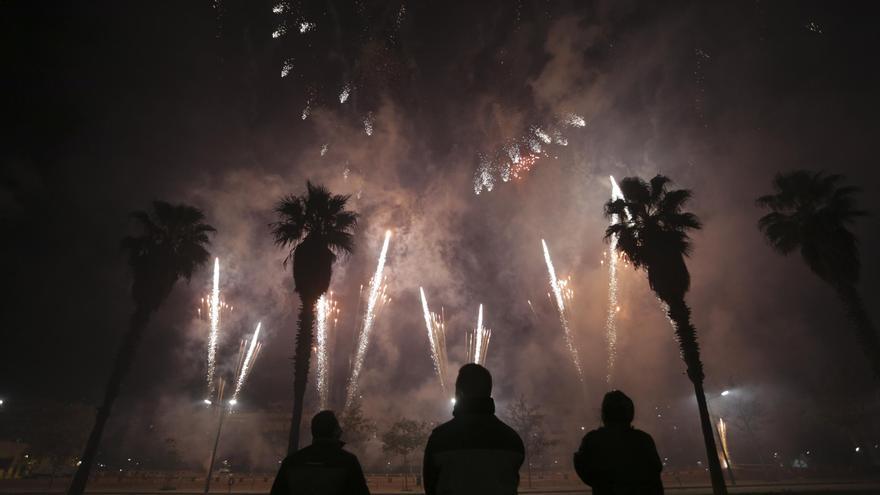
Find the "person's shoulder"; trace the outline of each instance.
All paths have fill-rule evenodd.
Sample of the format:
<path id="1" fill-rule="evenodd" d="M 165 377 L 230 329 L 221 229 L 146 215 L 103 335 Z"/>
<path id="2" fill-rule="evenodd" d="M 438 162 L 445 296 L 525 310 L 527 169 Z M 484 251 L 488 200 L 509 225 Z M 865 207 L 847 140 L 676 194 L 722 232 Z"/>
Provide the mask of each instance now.
<path id="1" fill-rule="evenodd" d="M 454 428 L 455 417 L 445 422 L 438 425 L 432 429 L 430 436 L 441 435 L 450 430 Z"/>
<path id="2" fill-rule="evenodd" d="M 654 442 L 653 437 L 648 433 L 642 430 L 636 428 L 632 428 L 631 433 L 632 436 L 645 443 L 649 443 L 653 444 Z"/>

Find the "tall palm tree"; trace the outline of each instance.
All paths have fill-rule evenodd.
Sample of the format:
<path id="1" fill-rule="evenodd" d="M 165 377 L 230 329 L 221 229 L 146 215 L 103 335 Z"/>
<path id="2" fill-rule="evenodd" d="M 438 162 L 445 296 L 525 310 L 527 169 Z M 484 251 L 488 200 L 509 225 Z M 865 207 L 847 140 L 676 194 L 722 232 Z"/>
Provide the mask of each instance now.
<path id="1" fill-rule="evenodd" d="M 856 237 L 848 228 L 857 218 L 866 215 L 865 211 L 859 209 L 853 196 L 860 189 L 850 186 L 841 186 L 842 175 L 799 170 L 784 174 L 777 174 L 773 181 L 774 194 L 762 196 L 757 199 L 757 204 L 772 211 L 759 219 L 758 226 L 774 249 L 785 256 L 799 249 L 802 258 L 812 272 L 834 288 L 843 303 L 852 322 L 858 338 L 876 377 L 880 380 L 880 338 L 866 310 L 857 289 L 860 267 L 860 259 Z"/>
<path id="2" fill-rule="evenodd" d="M 89 437 L 79 466 L 68 490 L 68 495 L 81 495 L 85 489 L 111 409 L 119 393 L 121 384 L 129 370 L 141 337 L 150 317 L 166 299 L 179 278 L 189 280 L 196 269 L 205 263 L 209 256 L 206 246 L 210 243 L 209 233 L 216 232 L 214 228 L 204 222 L 205 217 L 199 209 L 186 205 L 174 205 L 160 201 L 153 201 L 153 212 L 139 211 L 132 213 L 141 230 L 140 235 L 124 237 L 121 247 L 128 252 L 128 262 L 133 274 L 132 293 L 135 308 L 129 322 L 129 327 L 118 350 L 111 374 L 105 389 L 103 402 L 97 411 L 94 427 Z"/>
<path id="3" fill-rule="evenodd" d="M 606 241 L 616 235 L 618 239 L 617 247 L 636 269 L 646 270 L 650 287 L 664 304 L 669 319 L 673 322 L 682 357 L 687 367 L 687 374 L 694 386 L 714 495 L 724 495 L 726 491 L 703 387 L 704 375 L 695 328 L 691 321 L 691 311 L 684 299 L 690 285 L 690 276 L 684 259 L 692 250 L 688 231 L 701 229 L 701 223 L 694 214 L 682 210 L 693 194 L 687 189 L 667 190 L 670 179 L 658 174 L 648 183 L 634 176 L 622 179 L 620 186 L 624 199 L 610 200 L 605 206 L 605 215 L 619 220 L 606 229 Z"/>
<path id="4" fill-rule="evenodd" d="M 289 195 L 281 199 L 275 208 L 280 220 L 270 225 L 276 245 L 290 249 L 284 261 L 285 266 L 291 259 L 295 291 L 299 294 L 301 303 L 294 355 L 294 398 L 288 449 L 291 453 L 298 450 L 303 405 L 309 369 L 315 317 L 315 306 L 320 296 L 328 290 L 332 275 L 332 268 L 337 256 L 351 253 L 354 245 L 353 231 L 356 226 L 358 214 L 345 209 L 349 196 L 331 194 L 325 187 L 307 182 L 307 193 L 303 196 Z"/>

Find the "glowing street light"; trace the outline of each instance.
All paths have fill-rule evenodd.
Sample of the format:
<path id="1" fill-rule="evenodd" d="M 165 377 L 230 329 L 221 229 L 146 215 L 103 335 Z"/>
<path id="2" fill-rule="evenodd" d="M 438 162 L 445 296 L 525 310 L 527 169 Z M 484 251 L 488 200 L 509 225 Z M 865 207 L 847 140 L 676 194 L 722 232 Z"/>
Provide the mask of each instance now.
<path id="1" fill-rule="evenodd" d="M 725 390 L 721 392 L 721 396 L 727 396 L 732 392 L 729 390 Z"/>

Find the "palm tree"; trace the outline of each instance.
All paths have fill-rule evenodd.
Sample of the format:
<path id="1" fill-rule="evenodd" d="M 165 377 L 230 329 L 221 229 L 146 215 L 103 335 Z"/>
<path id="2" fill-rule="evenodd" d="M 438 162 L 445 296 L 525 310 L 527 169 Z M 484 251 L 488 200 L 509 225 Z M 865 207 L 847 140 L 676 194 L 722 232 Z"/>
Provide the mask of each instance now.
<path id="1" fill-rule="evenodd" d="M 281 199 L 276 207 L 280 220 L 270 225 L 276 245 L 290 249 L 284 261 L 285 266 L 292 259 L 293 277 L 296 291 L 300 297 L 301 303 L 294 358 L 294 398 L 288 449 L 290 453 L 298 450 L 303 405 L 309 369 L 315 314 L 315 306 L 320 296 L 328 290 L 332 275 L 332 268 L 337 256 L 351 253 L 354 244 L 353 233 L 358 217 L 356 213 L 345 209 L 349 195 L 332 195 L 325 187 L 307 182 L 307 194 L 303 196 L 289 195 Z"/>
<path id="2" fill-rule="evenodd" d="M 691 243 L 688 232 L 702 228 L 696 215 L 681 210 L 693 194 L 687 189 L 667 190 L 670 179 L 658 174 L 648 183 L 634 176 L 622 179 L 620 186 L 624 199 L 610 200 L 605 206 L 606 217 L 619 219 L 606 229 L 606 241 L 616 235 L 618 249 L 626 256 L 636 269 L 646 269 L 650 287 L 664 304 L 668 317 L 672 322 L 689 378 L 694 386 L 714 494 L 723 495 L 726 491 L 703 387 L 704 375 L 695 328 L 690 320 L 691 312 L 684 299 L 690 285 L 690 276 L 684 259 L 691 251 Z"/>
<path id="3" fill-rule="evenodd" d="M 209 256 L 206 246 L 210 241 L 208 234 L 216 230 L 204 222 L 205 217 L 199 209 L 186 205 L 176 205 L 154 200 L 152 212 L 138 211 L 131 214 L 141 228 L 141 235 L 124 237 L 121 247 L 128 252 L 128 262 L 133 274 L 132 292 L 135 308 L 116 358 L 105 392 L 103 401 L 97 412 L 94 426 L 89 437 L 79 466 L 68 490 L 68 495 L 81 495 L 85 489 L 91 468 L 94 462 L 105 426 L 124 379 L 134 358 L 138 344 L 150 317 L 166 299 L 179 278 L 189 280 L 196 269 L 205 263 Z"/>
<path id="4" fill-rule="evenodd" d="M 773 248 L 781 254 L 786 255 L 798 250 L 809 269 L 835 290 L 842 301 L 876 377 L 880 380 L 880 338 L 870 319 L 856 287 L 859 281 L 860 259 L 856 238 L 848 228 L 857 218 L 866 215 L 865 211 L 859 209 L 853 196 L 860 189 L 850 186 L 840 186 L 842 175 L 800 170 L 784 174 L 777 174 L 773 181 L 774 193 L 757 198 L 757 204 L 772 211 L 759 219 L 758 225 Z"/>

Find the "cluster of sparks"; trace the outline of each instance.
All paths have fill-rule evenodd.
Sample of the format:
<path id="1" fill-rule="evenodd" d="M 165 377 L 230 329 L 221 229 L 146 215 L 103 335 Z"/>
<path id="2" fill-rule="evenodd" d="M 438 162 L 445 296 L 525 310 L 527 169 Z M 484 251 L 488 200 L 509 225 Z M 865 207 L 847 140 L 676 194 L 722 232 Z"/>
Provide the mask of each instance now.
<path id="1" fill-rule="evenodd" d="M 435 371 L 438 377 L 444 396 L 448 395 L 447 381 L 446 331 L 444 318 L 442 312 L 439 315 L 430 311 L 424 289 L 421 287 L 419 288 L 424 319 L 431 349 L 431 353 Z"/>
<path id="2" fill-rule="evenodd" d="M 526 134 L 512 140 L 495 151 L 491 156 L 480 155 L 479 164 L 474 180 L 474 192 L 478 195 L 484 190 L 491 193 L 498 181 L 507 182 L 524 178 L 542 158 L 556 157 L 552 154 L 553 146 L 568 146 L 568 140 L 564 131 L 570 128 L 582 128 L 586 126 L 586 122 L 584 118 L 576 114 L 568 114 L 557 117 L 555 122 L 546 128 L 537 125 L 531 126 Z"/>
<path id="3" fill-rule="evenodd" d="M 483 305 L 479 304 L 477 324 L 473 331 L 468 334 L 467 349 L 467 358 L 468 362 L 485 365 L 488 348 L 491 337 L 491 330 L 483 326 Z"/>
<path id="4" fill-rule="evenodd" d="M 248 343 L 246 340 L 242 342 L 241 350 L 235 388 L 229 404 L 235 405 L 248 376 L 263 345 L 259 341 L 259 336 L 261 328 L 261 322 L 259 322 L 252 337 Z"/>
<path id="5" fill-rule="evenodd" d="M 565 297 L 563 293 L 563 289 L 557 277 L 546 242 L 542 239 L 542 243 L 544 258 L 547 266 L 551 289 L 558 312 L 561 325 L 563 329 L 566 342 L 568 348 L 574 365 L 577 371 L 580 381 L 584 384 L 584 378 L 579 356 L 567 318 L 565 306 Z"/>
<path id="6" fill-rule="evenodd" d="M 316 304 L 316 346 L 315 350 L 316 356 L 316 377 L 321 411 L 328 407 L 329 393 L 329 338 L 338 321 L 339 309 L 332 292 L 322 295 Z"/>
<path id="7" fill-rule="evenodd" d="M 388 230 L 385 234 L 384 240 L 377 263 L 377 267 L 368 287 L 368 293 L 367 306 L 364 313 L 363 323 L 359 333 L 352 370 L 348 385 L 345 407 L 347 411 L 356 398 L 359 376 L 361 372 L 372 329 L 378 308 L 387 302 L 383 273 L 392 232 Z"/>

